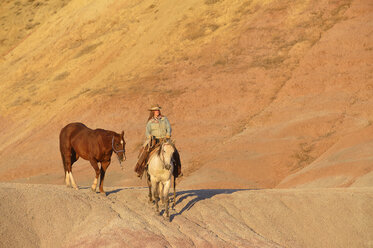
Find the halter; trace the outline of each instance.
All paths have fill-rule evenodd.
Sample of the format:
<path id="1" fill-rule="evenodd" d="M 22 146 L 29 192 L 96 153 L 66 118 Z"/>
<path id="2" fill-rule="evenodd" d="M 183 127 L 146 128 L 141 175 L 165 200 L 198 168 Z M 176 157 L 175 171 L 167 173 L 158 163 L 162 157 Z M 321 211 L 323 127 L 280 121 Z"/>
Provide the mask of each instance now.
<path id="1" fill-rule="evenodd" d="M 120 152 L 124 152 L 123 153 L 125 152 L 124 148 L 123 150 L 116 150 L 114 147 L 114 137 L 113 135 L 112 142 L 112 147 L 113 151 L 117 154 Z"/>
<path id="2" fill-rule="evenodd" d="M 122 170 L 124 169 L 119 158 L 119 157 L 118 153 L 121 152 L 123 152 L 124 158 L 125 156 L 125 152 L 124 148 L 123 150 L 116 150 L 114 147 L 114 137 L 113 135 L 112 142 L 112 148 L 113 150 L 116 154 L 120 165 Z"/>

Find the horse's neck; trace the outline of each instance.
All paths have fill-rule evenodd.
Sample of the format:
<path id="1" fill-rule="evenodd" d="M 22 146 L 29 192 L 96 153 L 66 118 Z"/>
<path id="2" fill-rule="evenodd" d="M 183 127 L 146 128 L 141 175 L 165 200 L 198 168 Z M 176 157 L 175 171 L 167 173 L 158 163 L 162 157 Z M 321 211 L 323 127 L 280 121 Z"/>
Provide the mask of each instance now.
<path id="1" fill-rule="evenodd" d="M 157 146 L 150 152 L 149 157 L 149 161 L 154 159 L 157 160 L 159 160 L 163 165 L 164 161 L 161 158 L 162 155 L 160 151 L 162 148 L 162 144 L 158 145 L 160 146 Z"/>
<path id="2" fill-rule="evenodd" d="M 161 146 L 157 146 L 150 152 L 149 156 L 149 159 L 155 156 L 159 157 L 159 151 L 161 148 Z"/>
<path id="3" fill-rule="evenodd" d="M 114 133 L 109 131 L 103 130 L 104 131 L 100 134 L 102 142 L 103 148 L 105 148 L 105 150 L 112 150 L 112 140 L 114 136 Z"/>

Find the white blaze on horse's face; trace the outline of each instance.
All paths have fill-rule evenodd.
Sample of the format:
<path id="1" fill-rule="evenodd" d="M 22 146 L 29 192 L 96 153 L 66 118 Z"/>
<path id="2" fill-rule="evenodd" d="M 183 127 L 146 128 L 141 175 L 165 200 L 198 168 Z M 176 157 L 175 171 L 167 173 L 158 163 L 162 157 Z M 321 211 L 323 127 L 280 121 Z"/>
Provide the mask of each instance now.
<path id="1" fill-rule="evenodd" d="M 120 163 L 126 160 L 125 151 L 125 144 L 126 144 L 123 138 L 120 138 L 119 142 L 118 141 L 118 139 L 114 139 L 116 138 L 113 136 L 112 141 L 112 147 L 113 151 L 117 154 L 118 159 Z"/>
<path id="2" fill-rule="evenodd" d="M 123 149 L 123 161 L 127 160 L 126 159 L 125 150 L 125 146 L 126 142 L 125 144 L 124 140 L 121 140 L 121 142 Z"/>
<path id="3" fill-rule="evenodd" d="M 165 166 L 166 169 L 170 169 L 171 167 L 171 162 L 172 156 L 174 152 L 174 148 L 171 144 L 165 143 L 162 147 L 162 156 L 163 162 Z"/>

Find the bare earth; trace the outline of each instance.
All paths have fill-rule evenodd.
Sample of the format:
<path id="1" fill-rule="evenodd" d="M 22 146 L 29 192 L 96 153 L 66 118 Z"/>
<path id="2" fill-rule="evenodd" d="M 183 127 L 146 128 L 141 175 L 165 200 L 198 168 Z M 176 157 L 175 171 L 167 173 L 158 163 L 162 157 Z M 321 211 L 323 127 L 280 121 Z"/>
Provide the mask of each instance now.
<path id="1" fill-rule="evenodd" d="M 373 247 L 373 190 L 369 188 L 325 189 L 309 189 L 253 190 L 247 189 L 179 190 L 175 210 L 171 211 L 171 223 L 161 216 L 156 216 L 154 209 L 147 201 L 147 189 L 139 187 L 129 188 L 109 188 L 107 197 L 100 194 L 93 193 L 88 189 L 74 190 L 61 186 L 0 183 L 1 214 L 0 247 L 7 247 Z"/>
<path id="2" fill-rule="evenodd" d="M 373 2 L 369 0 L 308 1 L 300 0 L 64 0 L 7 0 L 0 3 L 0 247 L 215 247 L 373 247 L 373 198 Z M 178 180 L 179 194 L 171 223 L 155 215 L 146 198 L 145 181 L 138 179 L 133 171 L 139 149 L 143 142 L 148 107 L 156 103 L 161 105 L 173 128 L 172 136 L 181 155 L 184 176 Z M 107 197 L 89 192 L 88 188 L 93 181 L 94 171 L 87 161 L 79 160 L 73 167 L 74 177 L 82 189 L 78 191 L 65 188 L 58 140 L 60 129 L 71 122 L 82 122 L 91 128 L 102 128 L 119 132 L 124 129 L 127 143 L 127 159 L 122 172 L 114 156 L 107 173 L 104 187 L 110 193 Z"/>

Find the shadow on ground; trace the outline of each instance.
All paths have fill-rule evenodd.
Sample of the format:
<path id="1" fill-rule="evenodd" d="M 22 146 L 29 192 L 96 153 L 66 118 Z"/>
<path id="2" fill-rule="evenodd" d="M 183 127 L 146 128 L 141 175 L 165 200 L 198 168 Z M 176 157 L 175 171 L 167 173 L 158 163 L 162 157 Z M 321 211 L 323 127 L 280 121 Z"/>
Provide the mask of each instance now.
<path id="1" fill-rule="evenodd" d="M 149 187 L 143 187 L 139 186 L 141 187 L 128 187 L 115 189 L 110 191 L 106 191 L 105 194 L 106 196 L 110 196 L 109 195 L 117 193 L 123 190 L 130 189 L 146 189 Z"/>
<path id="2" fill-rule="evenodd" d="M 191 198 L 192 198 L 179 212 L 174 214 L 170 216 L 170 221 L 172 221 L 176 216 L 180 215 L 185 211 L 190 210 L 198 201 L 209 199 L 217 195 L 226 194 L 231 194 L 239 191 L 258 190 L 256 189 L 201 189 L 199 190 L 189 190 L 177 192 L 176 200 L 177 199 L 175 206 L 176 205 L 177 205 Z"/>

